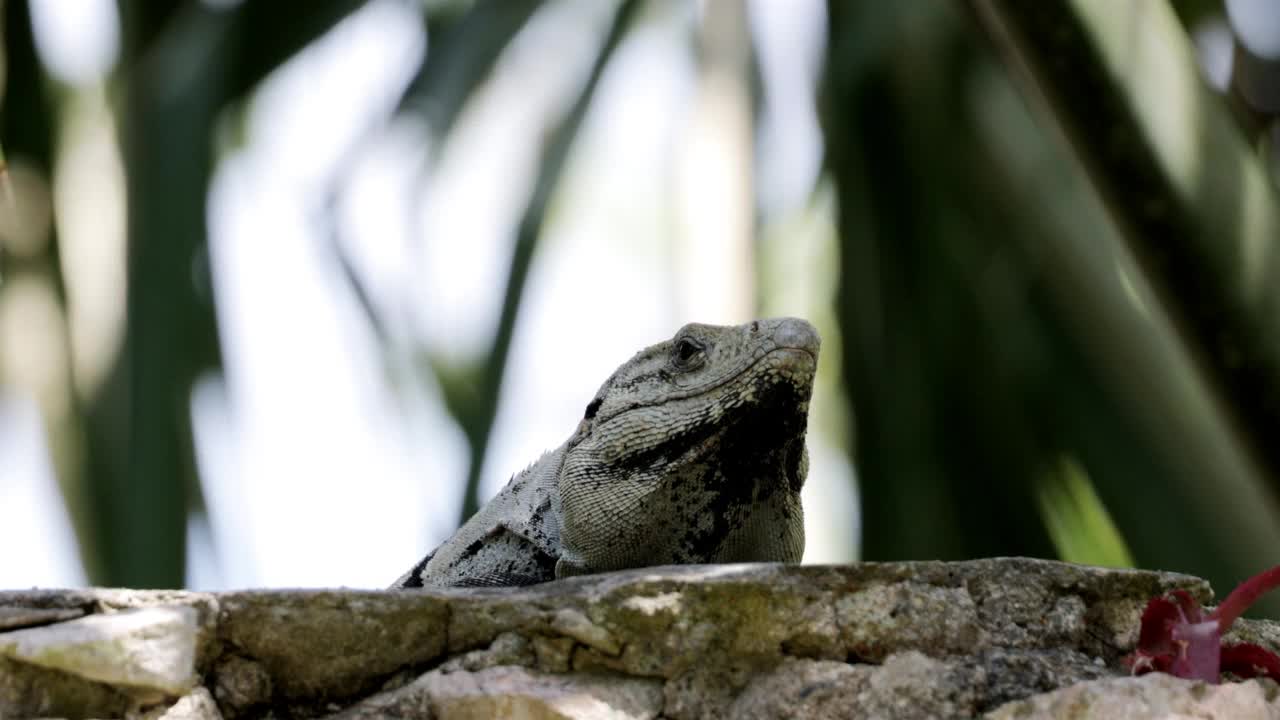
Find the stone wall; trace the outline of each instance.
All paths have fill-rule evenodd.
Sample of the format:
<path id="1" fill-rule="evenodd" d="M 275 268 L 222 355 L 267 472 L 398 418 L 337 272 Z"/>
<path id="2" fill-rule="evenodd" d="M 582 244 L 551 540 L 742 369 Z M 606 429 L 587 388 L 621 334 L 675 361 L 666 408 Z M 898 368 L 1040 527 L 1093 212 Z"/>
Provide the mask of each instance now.
<path id="1" fill-rule="evenodd" d="M 1280 717 L 1276 684 L 1265 681 L 1213 687 L 1160 675 L 1129 679 L 1119 661 L 1135 642 L 1139 616 L 1148 598 L 1179 586 L 1208 601 L 1208 583 L 1183 575 L 1086 567 L 1029 559 L 997 559 L 957 563 L 934 562 L 821 566 L 742 565 L 666 567 L 577 578 L 526 588 L 431 591 L 250 591 L 219 594 L 114 590 L 0 592 L 0 717 L 429 718 L 975 717 L 1065 717 L 1097 704 L 1093 717 L 1165 717 L 1165 713 L 1227 712 L 1220 717 Z M 1274 623 L 1243 622 L 1239 632 L 1268 647 L 1280 647 L 1280 631 Z"/>

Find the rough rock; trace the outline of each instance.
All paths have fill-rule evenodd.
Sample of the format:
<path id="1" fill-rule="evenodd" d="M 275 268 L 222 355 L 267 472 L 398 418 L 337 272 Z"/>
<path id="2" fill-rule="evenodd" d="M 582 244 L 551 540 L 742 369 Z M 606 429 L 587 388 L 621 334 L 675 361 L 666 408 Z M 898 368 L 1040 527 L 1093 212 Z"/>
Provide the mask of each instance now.
<path id="1" fill-rule="evenodd" d="M 991 720 L 1064 720 L 1078 718 L 1113 718 L 1131 720 L 1203 719 L 1208 720 L 1249 720 L 1280 719 L 1280 687 L 1270 680 L 1254 680 L 1216 685 L 1154 673 L 1140 677 L 1109 678 L 1079 684 L 1027 699 L 1008 703 L 988 715 Z"/>
<path id="2" fill-rule="evenodd" d="M 846 663 L 800 659 L 784 661 L 778 668 L 754 681 L 732 704 L 730 715 L 734 717 L 766 719 L 803 718 L 942 718 L 975 716 L 979 706 L 982 668 L 965 667 L 931 658 L 916 650 L 890 655 L 882 665 L 851 665 Z"/>
<path id="3" fill-rule="evenodd" d="M 474 672 L 430 672 L 404 688 L 371 698 L 335 716 L 334 720 L 352 720 L 357 718 L 408 717 L 430 717 L 439 720 L 483 720 L 491 718 L 515 717 L 531 720 L 648 720 L 659 716 L 663 703 L 662 683 L 657 680 L 586 674 L 576 675 L 551 674 L 519 667 L 497 666 Z"/>
<path id="4" fill-rule="evenodd" d="M 239 715 L 268 702 L 273 698 L 271 676 L 260 663 L 234 654 L 229 653 L 219 658 L 214 667 L 211 682 L 214 696 L 219 705 L 225 708 L 231 715 Z"/>
<path id="5" fill-rule="evenodd" d="M 1203 602 L 1211 598 L 1207 582 L 1185 575 L 1096 568 L 1029 559 L 997 559 L 957 563 L 870 563 L 838 567 L 766 565 L 678 566 L 578 577 L 531 587 L 401 591 L 257 591 L 217 594 L 110 591 L 0 592 L 0 615 L 43 624 L 0 634 L 0 717 L 161 717 L 165 711 L 199 717 L 245 718 L 321 716 L 431 718 L 515 716 L 542 718 L 613 717 L 974 717 L 986 712 L 1052 712 L 1052 693 L 1067 688 L 1098 688 L 1099 697 L 1127 693 L 1121 657 L 1132 649 L 1142 608 L 1150 597 L 1184 587 Z M 166 669 L 168 681 L 142 684 L 113 660 L 94 672 L 65 659 L 37 664 L 32 637 L 46 643 L 86 626 L 161 615 L 186 618 L 170 627 L 192 651 Z M 1253 683 L 1251 691 L 1174 683 L 1169 686 L 1168 708 L 1207 694 L 1240 700 L 1250 691 L 1270 704 L 1275 685 Z M 1274 648 L 1280 646 L 1280 625 L 1263 621 L 1239 622 L 1235 635 Z M 86 613 L 77 620 L 31 610 Z M 175 640 L 166 634 L 144 644 L 160 647 Z M 202 682 L 193 692 L 184 683 L 194 676 Z"/>
<path id="6" fill-rule="evenodd" d="M 172 705 L 159 716 L 158 720 L 222 720 L 222 716 L 214 700 L 209 691 L 202 687 L 198 687 Z"/>
<path id="7" fill-rule="evenodd" d="M 0 718 L 63 717 L 69 718 L 92 717 L 119 717 L 138 704 L 126 691 L 71 675 L 28 664 L 0 658 Z"/>
<path id="8" fill-rule="evenodd" d="M 0 654 L 11 659 L 145 694 L 150 690 L 159 695 L 182 695 L 194 685 L 197 621 L 196 612 L 187 606 L 167 607 L 161 606 L 88 616 L 46 626 L 0 633 Z"/>
<path id="9" fill-rule="evenodd" d="M 220 597 L 217 634 L 224 646 L 261 664 L 270 678 L 274 696 L 292 702 L 326 702 L 376 688 L 383 677 L 404 667 L 424 665 L 442 657 L 449 631 L 447 595 L 409 592 L 357 591 L 260 591 L 230 593 Z"/>
<path id="10" fill-rule="evenodd" d="M 37 608 L 15 607 L 1 607 L 0 612 L 0 631 L 11 630 L 50 624 L 80 617 L 84 615 L 86 611 L 76 608 Z"/>

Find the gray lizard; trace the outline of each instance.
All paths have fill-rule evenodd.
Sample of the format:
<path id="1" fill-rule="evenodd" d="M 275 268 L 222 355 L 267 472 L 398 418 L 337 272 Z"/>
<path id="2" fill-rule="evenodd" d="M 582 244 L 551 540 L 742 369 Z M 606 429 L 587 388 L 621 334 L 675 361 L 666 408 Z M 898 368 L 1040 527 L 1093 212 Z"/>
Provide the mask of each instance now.
<path id="1" fill-rule="evenodd" d="M 615 371 L 590 402 L 577 429 L 566 442 L 517 475 L 451 537 L 395 582 L 392 588 L 525 585 L 573 575 L 664 564 L 754 561 L 798 562 L 805 546 L 800 491 L 808 469 L 805 441 L 807 415 L 820 344 L 818 333 L 804 319 L 776 318 L 736 326 L 686 325 L 671 339 L 643 350 Z"/>

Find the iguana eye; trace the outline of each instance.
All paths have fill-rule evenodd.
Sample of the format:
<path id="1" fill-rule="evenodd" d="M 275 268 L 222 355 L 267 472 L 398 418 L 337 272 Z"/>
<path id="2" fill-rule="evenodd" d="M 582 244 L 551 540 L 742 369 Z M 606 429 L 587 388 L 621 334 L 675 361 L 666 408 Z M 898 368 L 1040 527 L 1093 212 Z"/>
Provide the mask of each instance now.
<path id="1" fill-rule="evenodd" d="M 590 402 L 586 408 L 584 416 L 584 420 L 588 420 L 594 417 L 597 413 L 602 404 L 603 398 L 595 398 Z"/>
<path id="2" fill-rule="evenodd" d="M 673 350 L 673 364 L 677 367 L 683 369 L 691 369 L 700 364 L 703 357 L 703 349 L 701 345 L 695 341 L 689 338 L 681 338 L 676 344 Z"/>

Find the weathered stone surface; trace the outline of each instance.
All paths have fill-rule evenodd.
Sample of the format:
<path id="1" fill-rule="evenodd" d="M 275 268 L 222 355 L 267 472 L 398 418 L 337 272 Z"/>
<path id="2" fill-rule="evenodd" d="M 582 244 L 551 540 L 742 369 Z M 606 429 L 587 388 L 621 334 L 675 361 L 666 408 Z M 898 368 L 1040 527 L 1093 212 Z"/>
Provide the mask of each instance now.
<path id="1" fill-rule="evenodd" d="M 1150 674 L 1140 677 L 1110 678 L 1083 683 L 1004 705 L 988 715 L 991 720 L 1064 720 L 1080 718 L 1113 718 L 1129 720 L 1155 720 L 1200 718 L 1210 720 L 1251 720 L 1280 719 L 1280 689 L 1270 679 L 1212 685 L 1199 681 L 1185 680 L 1162 674 Z"/>
<path id="2" fill-rule="evenodd" d="M 647 720 L 658 717 L 663 707 L 662 684 L 657 680 L 583 674 L 571 676 L 545 673 L 520 667 L 497 666 L 476 672 L 460 671 L 449 673 L 433 671 L 406 687 L 371 699 L 336 716 L 343 719 L 386 717 L 428 717 L 440 720 L 481 720 L 512 717 L 533 720 Z"/>
<path id="3" fill-rule="evenodd" d="M 0 718 L 62 717 L 71 718 L 94 717 L 119 717 L 138 703 L 126 691 L 79 677 L 33 665 L 0 658 Z"/>
<path id="4" fill-rule="evenodd" d="M 934 718 L 971 717 L 977 713 L 981 669 L 933 659 L 917 651 L 907 651 L 888 657 L 883 665 L 851 665 L 846 663 L 800 659 L 786 661 L 773 671 L 755 680 L 732 704 L 730 716 L 763 720 L 799 718 Z"/>
<path id="5" fill-rule="evenodd" d="M 39 589 L 12 591 L 0 591 L 0 609 L 7 611 L 19 609 L 32 610 L 61 610 L 76 611 L 76 616 L 158 606 L 189 607 L 196 611 L 198 624 L 202 631 L 212 626 L 217 610 L 217 600 L 214 594 L 188 591 L 158 590 L 140 590 L 105 588 L 57 590 Z"/>
<path id="6" fill-rule="evenodd" d="M 153 691 L 161 695 L 181 695 L 195 684 L 197 620 L 196 611 L 186 606 L 169 607 L 161 606 L 94 615 L 47 626 L 0 633 L 0 654 L 12 659 L 137 692 Z"/>
<path id="7" fill-rule="evenodd" d="M 78 608 L 35 608 L 13 607 L 0 607 L 0 631 L 19 629 L 44 625 L 76 618 L 84 615 L 85 611 Z"/>
<path id="8" fill-rule="evenodd" d="M 1246 642 L 1258 644 L 1267 647 L 1280 647 L 1280 623 L 1269 621 L 1259 621 L 1251 619 L 1243 618 L 1236 621 L 1231 630 L 1223 640 L 1231 642 Z"/>
<path id="9" fill-rule="evenodd" d="M 1055 688 L 1084 679 L 1111 675 L 1111 671 L 1053 651 L 991 650 L 976 658 L 961 655 L 938 660 L 914 649 L 891 655 L 878 665 L 799 659 L 786 660 L 771 672 L 754 678 L 744 692 L 732 703 L 731 717 L 770 719 L 795 718 L 966 718 L 976 716 L 995 699 L 1009 695 L 1012 688 L 1023 688 L 1012 696 L 1025 697 L 1026 688 L 1045 687 Z"/>
<path id="10" fill-rule="evenodd" d="M 264 591 L 233 593 L 221 596 L 218 639 L 241 655 L 258 661 L 269 674 L 275 694 L 282 700 L 308 702 L 347 698 L 375 686 L 383 677 L 403 667 L 421 665 L 440 658 L 445 648 L 449 629 L 447 603 L 442 594 L 358 591 Z"/>
<path id="11" fill-rule="evenodd" d="M 468 652 L 442 663 L 438 669 L 446 673 L 461 671 L 477 671 L 500 665 L 515 665 L 527 667 L 536 665 L 538 656 L 533 644 L 548 640 L 540 636 L 531 641 L 524 636 L 513 632 L 500 634 L 488 648 Z M 567 657 L 560 672 L 568 672 Z M 571 648 L 573 640 L 566 639 Z"/>
<path id="12" fill-rule="evenodd" d="M 984 651 L 972 659 L 972 664 L 983 668 L 984 672 L 980 679 L 984 707 L 989 708 L 1011 700 L 1088 680 L 1113 676 L 1124 669 L 1106 663 L 1102 657 L 1092 656 L 1067 646 L 1035 649 L 1019 649 L 993 648 Z M 964 662 L 969 659 L 962 656 L 959 661 Z"/>
<path id="13" fill-rule="evenodd" d="M 297 717 L 477 717 L 524 712 L 529 717 L 581 717 L 596 711 L 622 717 L 970 717 L 1073 684 L 1123 676 L 1120 660 L 1136 639 L 1139 616 L 1148 598 L 1178 587 L 1207 602 L 1210 588 L 1200 579 L 1174 574 L 1102 569 L 1025 559 L 997 559 L 968 562 L 865 564 L 835 567 L 762 565 L 664 567 L 574 578 L 532 587 L 420 591 L 259 591 L 213 595 L 111 591 L 0 593 L 0 608 L 78 610 L 91 617 L 0 634 L 0 647 L 21 633 L 52 631 L 130 608 L 182 605 L 196 614 L 195 672 L 224 718 Z M 161 700 L 138 697 L 136 689 L 11 661 L 0 661 L 0 716 L 116 717 L 168 709 L 186 690 L 172 685 Z M 1280 646 L 1280 627 L 1271 622 L 1240 622 L 1236 635 L 1272 648 Z"/>
<path id="14" fill-rule="evenodd" d="M 159 716 L 159 720 L 222 720 L 222 715 L 209 691 L 202 687 L 199 687 L 180 699 Z"/>
<path id="15" fill-rule="evenodd" d="M 165 606 L 190 608 L 195 611 L 198 629 L 196 654 L 198 666 L 202 667 L 212 660 L 216 651 L 213 629 L 217 618 L 217 599 L 213 594 L 187 591 L 96 588 L 97 589 L 0 591 L 0 609 L 36 609 L 75 612 L 77 616 L 109 613 L 137 608 Z"/>
<path id="16" fill-rule="evenodd" d="M 261 664 L 234 654 L 229 653 L 218 659 L 213 671 L 211 684 L 216 701 L 231 715 L 237 716 L 258 706 L 270 702 L 272 695 L 272 687 L 271 676 Z"/>

